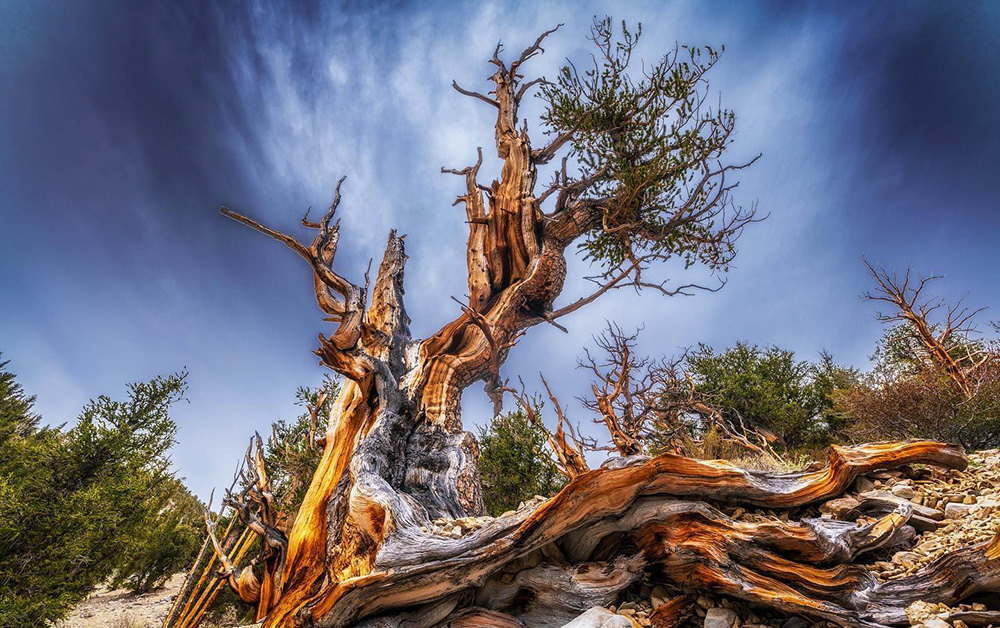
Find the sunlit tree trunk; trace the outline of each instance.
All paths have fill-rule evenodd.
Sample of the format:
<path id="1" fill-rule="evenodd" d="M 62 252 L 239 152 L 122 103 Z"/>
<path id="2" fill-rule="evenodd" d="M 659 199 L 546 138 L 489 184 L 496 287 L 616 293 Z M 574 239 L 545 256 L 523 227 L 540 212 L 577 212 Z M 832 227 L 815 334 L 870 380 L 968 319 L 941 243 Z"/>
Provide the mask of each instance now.
<path id="1" fill-rule="evenodd" d="M 789 509 L 839 495 L 860 472 L 918 462 L 964 467 L 964 454 L 953 447 L 928 442 L 834 450 L 827 470 L 781 477 L 742 471 L 724 462 L 702 462 L 674 455 L 619 458 L 592 472 L 579 460 L 572 481 L 553 499 L 487 523 L 458 539 L 430 533 L 430 520 L 482 514 L 475 438 L 463 429 L 460 402 L 463 390 L 480 380 L 497 406 L 505 389 L 499 371 L 509 351 L 530 326 L 549 324 L 622 285 L 671 292 L 644 277 L 650 263 L 670 256 L 665 247 L 724 265 L 736 235 L 754 216 L 730 205 L 725 173 L 737 169 L 713 162 L 731 130 L 729 118 L 711 119 L 715 135 L 684 165 L 671 156 L 675 142 L 692 141 L 677 128 L 654 147 L 632 154 L 630 146 L 643 138 L 633 119 L 669 99 L 671 67 L 697 87 L 702 75 L 670 64 L 660 85 L 627 97 L 633 112 L 602 127 L 593 122 L 597 107 L 561 124 L 549 144 L 535 150 L 518 116 L 519 101 L 536 81 L 521 82 L 522 64 L 540 52 L 544 34 L 509 65 L 494 54 L 491 95 L 456 88 L 496 109 L 495 150 L 502 163 L 500 179 L 484 187 L 477 180 L 482 151 L 475 165 L 454 172 L 465 179 L 464 204 L 469 231 L 467 246 L 468 301 L 456 306 L 443 294 L 440 307 L 453 307 L 456 316 L 428 339 L 412 340 L 404 304 L 404 238 L 392 231 L 372 286 L 353 283 L 333 270 L 340 230 L 334 216 L 340 202 L 340 183 L 328 213 L 318 222 L 301 221 L 317 233 L 308 245 L 224 207 L 226 215 L 285 244 L 312 267 L 318 305 L 337 330 L 319 339 L 318 357 L 345 380 L 330 417 L 322 458 L 289 533 L 281 533 L 262 515 L 254 523 L 270 549 L 263 576 L 242 592 L 255 599 L 264 626 L 493 626 L 560 625 L 595 604 L 607 604 L 643 574 L 656 574 L 687 590 L 706 589 L 847 624 L 903 623 L 905 603 L 915 595 L 902 585 L 878 585 L 863 568 L 848 565 L 858 554 L 893 542 L 911 515 L 905 508 L 870 526 L 820 521 L 756 524 L 733 521 L 710 504 L 735 503 Z M 914 576 L 925 598 L 948 600 L 1000 585 L 999 544 L 964 550 Z M 566 250 L 590 233 L 612 237 L 613 258 L 593 293 L 556 309 L 566 275 Z M 614 167 L 597 165 L 571 178 L 565 160 L 552 185 L 536 196 L 537 169 L 582 135 L 611 137 Z M 267 487 L 254 478 L 257 488 L 227 498 L 246 520 L 267 509 Z M 665 190 L 651 185 L 683 165 L 695 175 L 687 197 L 664 200 Z M 549 558 L 518 571 L 515 561 L 538 551 Z M 650 219 L 651 210 L 668 214 Z"/>

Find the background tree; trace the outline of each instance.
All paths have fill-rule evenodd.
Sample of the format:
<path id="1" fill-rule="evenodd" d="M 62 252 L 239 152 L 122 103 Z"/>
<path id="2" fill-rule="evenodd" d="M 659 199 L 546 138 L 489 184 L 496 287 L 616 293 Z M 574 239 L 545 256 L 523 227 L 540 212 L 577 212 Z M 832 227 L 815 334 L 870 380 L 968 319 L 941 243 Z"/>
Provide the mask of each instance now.
<path id="1" fill-rule="evenodd" d="M 13 373 L 8 369 L 9 361 L 0 361 L 0 446 L 6 446 L 12 439 L 29 437 L 38 431 L 39 418 L 32 412 L 32 407 L 36 397 L 26 395 Z"/>
<path id="2" fill-rule="evenodd" d="M 644 441 L 649 432 L 649 423 L 654 416 L 656 399 L 660 396 L 656 390 L 661 379 L 656 365 L 647 357 L 637 354 L 638 331 L 628 335 L 615 323 L 608 323 L 606 330 L 593 338 L 597 349 L 593 352 L 585 348 L 585 357 L 579 361 L 579 367 L 592 375 L 591 396 L 583 399 L 583 406 L 600 418 L 594 420 L 605 427 L 615 448 L 621 456 L 627 456 L 646 453 Z"/>
<path id="3" fill-rule="evenodd" d="M 130 384 L 124 402 L 102 396 L 87 404 L 75 425 L 68 430 L 40 426 L 31 411 L 31 402 L 4 366 L 0 380 L 0 488 L 0 626 L 33 628 L 61 617 L 118 568 L 136 567 L 136 574 L 147 569 L 122 558 L 142 542 L 147 523 L 163 508 L 167 485 L 171 482 L 169 453 L 177 430 L 168 410 L 184 394 L 184 374 L 156 378 L 148 382 Z M 185 538 L 159 538 L 183 553 L 188 546 Z"/>
<path id="4" fill-rule="evenodd" d="M 948 376 L 933 369 L 925 369 L 908 376 L 891 376 L 877 366 L 874 371 L 865 375 L 857 385 L 836 393 L 835 407 L 850 426 L 846 433 L 855 440 L 880 440 L 888 438 L 932 438 L 947 441 L 960 441 L 956 427 L 960 424 L 959 412 L 960 404 L 966 400 L 961 392 L 956 389 Z"/>
<path id="5" fill-rule="evenodd" d="M 121 553 L 121 558 L 115 565 L 116 574 L 110 585 L 115 588 L 124 586 L 136 593 L 145 593 L 162 586 L 169 577 L 189 567 L 204 540 L 203 519 L 203 504 L 176 478 L 169 478 L 160 486 L 155 488 L 151 497 L 151 507 L 147 510 L 145 518 L 129 531 L 130 543 Z"/>
<path id="6" fill-rule="evenodd" d="M 479 466 L 484 502 L 487 513 L 497 516 L 506 511 L 515 510 L 520 503 L 539 495 L 549 497 L 565 484 L 565 479 L 547 451 L 547 433 L 527 419 L 523 409 L 496 415 L 487 426 L 481 428 L 479 437 L 480 451 L 480 462 Z M 538 403 L 533 410 L 538 414 L 542 408 Z"/>
<path id="7" fill-rule="evenodd" d="M 942 299 L 930 299 L 923 293 L 928 284 L 940 278 L 939 276 L 915 277 L 908 267 L 902 276 L 888 273 L 884 268 L 874 266 L 864 259 L 862 260 L 877 287 L 862 296 L 867 300 L 888 303 L 894 307 L 891 311 L 876 313 L 876 318 L 885 323 L 900 323 L 888 337 L 884 349 L 895 353 L 887 356 L 916 369 L 932 365 L 951 378 L 960 391 L 970 398 L 975 394 L 977 374 L 996 358 L 993 352 L 972 337 L 977 331 L 973 319 L 986 308 L 972 310 L 963 305 L 965 296 L 953 304 L 948 304 Z M 930 317 L 942 311 L 944 316 L 936 321 Z"/>
<path id="8" fill-rule="evenodd" d="M 764 347 L 740 342 L 721 353 L 706 345 L 700 345 L 688 355 L 685 363 L 698 391 L 706 397 L 732 422 L 742 422 L 765 429 L 779 437 L 782 444 L 793 449 L 813 442 L 827 440 L 825 424 L 818 420 L 826 405 L 826 392 L 813 385 L 817 382 L 826 388 L 834 384 L 833 380 L 841 377 L 831 359 L 825 358 L 819 369 L 808 362 L 797 360 L 792 351 L 774 346 Z M 815 379 L 815 374 L 822 374 L 822 379 Z"/>
<path id="9" fill-rule="evenodd" d="M 340 390 L 340 383 L 327 375 L 318 387 L 300 387 L 296 392 L 296 404 L 306 410 L 293 421 L 279 420 L 272 425 L 271 435 L 265 441 L 264 461 L 269 473 L 271 490 L 280 513 L 281 529 L 290 529 L 293 518 L 304 497 L 322 455 L 324 437 L 333 403 Z"/>
<path id="10" fill-rule="evenodd" d="M 810 365 L 809 393 L 805 396 L 811 401 L 814 420 L 812 439 L 814 444 L 842 443 L 848 440 L 850 421 L 835 408 L 837 395 L 858 385 L 863 374 L 857 369 L 838 364 L 830 353 L 824 350 L 820 354 L 820 360 Z"/>
<path id="11" fill-rule="evenodd" d="M 878 437 L 927 437 L 956 442 L 973 449 L 997 446 L 1000 442 L 1000 343 L 979 334 L 974 319 L 983 310 L 963 307 L 964 298 L 955 303 L 929 297 L 926 292 L 927 286 L 940 277 L 918 277 L 909 268 L 900 276 L 864 261 L 876 287 L 862 296 L 866 299 L 891 305 L 893 309 L 875 316 L 888 325 L 873 354 L 873 370 L 856 385 L 836 393 L 835 412 L 851 423 L 850 435 L 857 440 Z"/>
<path id="12" fill-rule="evenodd" d="M 541 410 L 544 404 L 535 396 L 529 396 L 522 378 L 520 391 L 505 386 L 504 391 L 510 393 L 517 401 L 521 412 L 532 427 L 544 436 L 549 450 L 559 471 L 566 479 L 571 480 L 590 470 L 586 457 L 586 451 L 595 451 L 599 448 L 595 440 L 583 435 L 579 427 L 572 424 L 565 414 L 563 408 L 544 377 L 540 374 L 541 381 L 545 388 L 556 415 L 555 430 L 550 430 L 545 424 Z"/>
<path id="13" fill-rule="evenodd" d="M 604 332 L 594 339 L 596 350 L 587 349 L 579 365 L 592 375 L 592 397 L 582 398 L 583 406 L 599 416 L 594 421 L 605 426 L 616 451 L 622 456 L 667 451 L 700 457 L 758 456 L 781 462 L 775 445 L 785 449 L 828 444 L 839 437 L 841 416 L 832 411 L 833 391 L 854 384 L 858 372 L 838 365 L 830 354 L 823 352 L 818 363 L 797 360 L 793 352 L 776 347 L 762 348 L 742 342 L 718 354 L 705 344 L 676 358 L 655 360 L 638 353 L 638 331 L 630 335 L 611 322 Z"/>

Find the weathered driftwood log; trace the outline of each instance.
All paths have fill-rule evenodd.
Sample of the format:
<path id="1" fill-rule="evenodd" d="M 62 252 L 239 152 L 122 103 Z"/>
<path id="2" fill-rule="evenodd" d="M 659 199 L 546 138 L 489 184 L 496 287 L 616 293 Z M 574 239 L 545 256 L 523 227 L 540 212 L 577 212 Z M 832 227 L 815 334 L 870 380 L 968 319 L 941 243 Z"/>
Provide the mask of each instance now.
<path id="1" fill-rule="evenodd" d="M 860 473 L 918 462 L 963 469 L 966 461 L 960 449 L 928 441 L 833 449 L 826 469 L 796 474 L 771 474 L 741 470 L 723 461 L 698 461 L 670 454 L 651 459 L 620 459 L 608 466 L 578 476 L 561 493 L 532 510 L 522 509 L 460 538 L 442 538 L 410 525 L 387 532 L 370 573 L 338 583 L 306 607 L 311 615 L 298 617 L 301 623 L 323 626 L 562 626 L 595 605 L 611 605 L 620 593 L 640 578 L 666 583 L 691 592 L 710 591 L 850 626 L 907 624 L 905 608 L 916 600 L 953 603 L 981 591 L 1000 591 L 1000 537 L 983 546 L 961 549 L 909 577 L 880 584 L 864 567 L 851 564 L 858 555 L 891 545 L 906 529 L 913 510 L 904 506 L 866 527 L 831 519 L 805 519 L 800 522 L 747 523 L 731 520 L 713 504 L 750 504 L 775 509 L 791 509 L 840 495 Z M 657 625 L 672 625 L 686 616 L 684 602 L 657 610 Z"/>
<path id="2" fill-rule="evenodd" d="M 1000 625 L 1000 611 L 964 611 L 950 614 L 948 619 L 953 622 L 961 620 L 967 625 L 972 626 L 981 626 Z"/>
<path id="3" fill-rule="evenodd" d="M 623 78 L 636 37 L 628 32 L 618 47 L 607 21 L 596 23 L 593 38 L 605 67 L 592 82 L 568 68 L 556 84 L 545 83 L 551 144 L 534 150 L 517 114 L 520 100 L 536 81 L 522 82 L 523 64 L 541 51 L 542 36 L 509 65 L 494 53 L 491 96 L 455 88 L 496 108 L 496 153 L 502 161 L 500 179 L 482 187 L 476 179 L 482 160 L 458 173 L 465 178 L 469 299 L 438 332 L 423 340 L 412 340 L 403 301 L 404 239 L 391 231 L 373 286 L 355 284 L 333 270 L 341 231 L 334 217 L 341 199 L 339 182 L 330 209 L 320 221 L 301 220 L 316 236 L 307 244 L 223 207 L 224 214 L 285 244 L 312 268 L 317 304 L 337 329 L 321 338 L 317 356 L 346 381 L 333 407 L 318 468 L 288 533 L 276 531 L 264 484 L 233 505 L 271 550 L 257 566 L 263 573 L 240 593 L 254 598 L 265 628 L 304 626 L 561 626 L 590 605 L 608 603 L 640 577 L 665 582 L 688 591 L 709 590 L 850 625 L 903 622 L 905 603 L 916 595 L 948 601 L 997 587 L 999 543 L 963 550 L 907 579 L 882 585 L 849 560 L 909 533 L 910 509 L 898 509 L 870 526 L 824 521 L 752 524 L 731 520 L 712 504 L 729 503 L 788 510 L 839 495 L 859 473 L 917 462 L 962 468 L 966 460 L 959 448 L 928 442 L 834 448 L 828 468 L 797 474 L 766 474 L 674 455 L 621 458 L 589 472 L 581 460 L 575 477 L 558 495 L 536 507 L 500 518 L 458 539 L 427 533 L 431 519 L 481 514 L 476 440 L 461 427 L 461 391 L 480 380 L 495 400 L 504 392 L 499 370 L 513 344 L 530 326 L 554 321 L 623 285 L 677 294 L 649 277 L 653 263 L 676 257 L 721 271 L 732 257 L 734 240 L 755 215 L 732 204 L 727 175 L 742 167 L 720 165 L 735 120 L 728 111 L 703 111 L 704 76 L 718 58 L 712 50 L 679 60 L 677 51 L 634 81 Z M 553 307 L 565 284 L 567 248 L 581 241 L 605 267 L 595 292 L 560 308 Z M 535 196 L 537 167 L 572 145 L 582 169 L 570 176 L 565 160 L 551 187 Z M 664 626 L 685 615 L 683 602 L 660 616 Z"/>

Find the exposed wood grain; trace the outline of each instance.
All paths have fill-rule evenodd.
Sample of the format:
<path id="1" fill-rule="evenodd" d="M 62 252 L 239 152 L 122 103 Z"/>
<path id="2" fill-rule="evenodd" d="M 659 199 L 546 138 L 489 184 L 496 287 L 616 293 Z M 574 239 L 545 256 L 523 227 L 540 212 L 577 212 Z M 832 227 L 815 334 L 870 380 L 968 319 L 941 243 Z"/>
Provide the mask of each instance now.
<path id="1" fill-rule="evenodd" d="M 571 481 L 559 494 L 541 504 L 493 520 L 459 538 L 434 536 L 430 520 L 482 514 L 476 439 L 463 429 L 460 404 L 463 390 L 481 380 L 495 393 L 503 390 L 500 368 L 517 339 L 529 328 L 575 310 L 623 284 L 677 294 L 638 276 L 653 257 L 622 262 L 592 294 L 560 310 L 553 307 L 566 281 L 566 251 L 596 229 L 624 230 L 615 216 L 635 200 L 607 197 L 606 165 L 573 182 L 563 170 L 556 181 L 556 209 L 545 214 L 535 193 L 537 167 L 573 142 L 573 131 L 562 134 L 540 151 L 532 150 L 527 126 L 519 126 L 519 101 L 536 81 L 522 81 L 523 65 L 538 53 L 549 30 L 508 66 L 495 50 L 490 94 L 455 88 L 495 109 L 495 149 L 500 161 L 499 178 L 485 186 L 476 181 L 483 161 L 455 173 L 465 177 L 464 202 L 469 231 L 466 256 L 470 300 L 440 329 L 423 340 L 412 340 L 404 302 L 405 239 L 391 231 L 374 281 L 351 281 L 333 268 L 341 234 L 335 215 L 341 200 L 341 178 L 328 211 L 317 223 L 303 217 L 300 225 L 315 232 L 308 244 L 224 207 L 221 213 L 284 244 L 310 265 L 317 304 L 335 330 L 319 337 L 317 353 L 323 364 L 346 378 L 331 412 L 320 462 L 289 531 L 278 530 L 267 494 L 264 470 L 252 459 L 258 489 L 233 506 L 269 550 L 260 574 L 233 575 L 249 544 L 243 540 L 227 571 L 232 586 L 257 603 L 265 628 L 334 627 L 403 628 L 560 626 L 568 621 L 584 622 L 589 607 L 608 604 L 639 578 L 659 580 L 688 591 L 708 590 L 854 627 L 905 622 L 905 603 L 918 595 L 951 602 L 976 592 L 1000 590 L 1000 542 L 961 550 L 906 579 L 880 584 L 853 560 L 911 534 L 912 508 L 893 509 L 872 525 L 819 520 L 764 523 L 735 522 L 712 505 L 722 503 L 786 510 L 838 496 L 862 473 L 916 463 L 963 469 L 967 461 L 960 447 L 926 441 L 832 448 L 827 467 L 800 473 L 778 474 L 743 470 L 727 462 L 695 460 L 671 453 L 647 459 L 637 438 L 621 427 L 633 420 L 614 406 L 625 385 L 597 391 L 599 404 L 622 457 L 589 471 L 578 438 L 563 431 L 562 415 L 551 440 Z M 681 199 L 676 214 L 648 239 L 665 242 L 696 222 L 717 219 L 734 184 L 718 182 L 714 194 Z M 658 625 L 675 626 L 691 609 L 685 597 L 658 610 Z M 206 590 L 174 628 L 194 628 L 217 588 Z M 736 213 L 713 238 L 733 237 L 754 215 Z M 698 187 L 737 167 L 707 168 Z"/>

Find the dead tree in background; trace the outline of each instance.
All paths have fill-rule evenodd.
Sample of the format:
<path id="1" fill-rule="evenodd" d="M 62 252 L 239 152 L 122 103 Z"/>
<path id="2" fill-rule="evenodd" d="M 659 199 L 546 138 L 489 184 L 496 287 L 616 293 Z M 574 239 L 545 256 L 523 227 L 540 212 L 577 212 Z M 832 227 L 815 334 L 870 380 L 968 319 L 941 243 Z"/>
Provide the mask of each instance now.
<path id="1" fill-rule="evenodd" d="M 594 377 L 591 387 L 594 399 L 582 399 L 584 406 L 601 417 L 594 422 L 603 423 L 609 433 L 612 442 L 621 456 L 634 456 L 645 452 L 643 445 L 648 429 L 647 425 L 654 414 L 655 400 L 653 396 L 656 382 L 655 371 L 651 367 L 651 359 L 636 355 L 636 343 L 639 333 L 625 334 L 617 324 L 609 323 L 605 332 L 593 338 L 603 357 L 595 357 L 589 349 L 585 349 L 585 356 L 579 363 L 580 367 L 591 372 Z"/>
<path id="2" fill-rule="evenodd" d="M 556 464 L 569 480 L 587 471 L 586 452 L 609 451 L 624 457 L 669 451 L 690 456 L 692 447 L 711 429 L 721 438 L 758 455 L 778 460 L 783 459 L 771 446 L 775 438 L 760 427 L 747 426 L 741 418 L 738 425 L 728 420 L 708 396 L 700 391 L 691 375 L 684 369 L 686 354 L 679 358 L 654 360 L 637 352 L 640 329 L 630 334 L 614 323 L 608 323 L 606 329 L 594 339 L 595 349 L 586 348 L 578 367 L 591 374 L 592 397 L 579 398 L 583 407 L 599 417 L 593 421 L 605 429 L 613 446 L 602 446 L 593 438 L 583 436 L 567 417 L 562 406 L 542 374 L 540 378 L 556 415 L 555 430 L 550 430 L 542 418 L 537 397 L 529 395 L 522 379 L 520 390 L 504 387 L 517 401 L 528 421 L 544 433 Z"/>
<path id="3" fill-rule="evenodd" d="M 554 432 L 548 429 L 538 411 L 539 404 L 536 398 L 528 395 L 523 380 L 521 382 L 521 389 L 517 390 L 507 387 L 503 389 L 514 397 L 528 421 L 546 435 L 547 443 L 554 456 L 556 465 L 564 476 L 570 480 L 590 470 L 585 457 L 587 451 L 596 451 L 599 447 L 596 440 L 581 435 L 579 429 L 573 426 L 566 416 L 561 405 L 544 377 L 540 376 L 557 417 L 556 426 Z"/>
<path id="4" fill-rule="evenodd" d="M 948 304 L 942 299 L 930 299 L 923 293 L 926 286 L 941 276 L 915 277 L 909 267 L 902 276 L 891 274 L 884 268 L 875 266 L 863 259 L 870 276 L 875 280 L 878 287 L 863 294 L 864 299 L 889 303 L 894 306 L 895 311 L 877 314 L 878 320 L 887 323 L 901 322 L 905 324 L 917 341 L 930 362 L 947 374 L 968 399 L 976 394 L 976 373 L 995 358 L 995 354 L 971 340 L 970 336 L 976 329 L 972 319 L 986 308 L 971 309 L 963 305 L 964 297 L 954 304 Z M 937 311 L 944 311 L 944 319 L 938 323 L 932 322 L 931 317 Z"/>
<path id="5" fill-rule="evenodd" d="M 426 340 L 412 340 L 403 300 L 404 240 L 392 231 L 373 285 L 345 278 L 334 266 L 341 231 L 335 216 L 341 201 L 341 179 L 328 212 L 319 221 L 301 220 L 315 234 L 307 243 L 224 207 L 223 214 L 281 242 L 305 261 L 313 273 L 316 301 L 335 331 L 319 337 L 318 357 L 345 380 L 332 412 L 321 462 L 291 528 L 259 580 L 258 615 L 266 626 L 558 626 L 594 604 L 607 604 L 639 577 L 666 577 L 687 590 L 707 589 L 847 624 L 901 623 L 907 598 L 919 587 L 922 597 L 948 600 L 980 590 L 1000 583 L 997 546 L 970 548 L 918 575 L 922 584 L 903 591 L 876 583 L 862 568 L 833 566 L 892 540 L 909 516 L 903 511 L 868 527 L 842 523 L 754 524 L 735 522 L 700 499 L 789 509 L 841 493 L 857 474 L 915 461 L 963 467 L 963 453 L 949 446 L 927 443 L 833 450 L 830 469 L 780 478 L 744 472 L 723 462 L 702 462 L 669 454 L 650 459 L 638 457 L 578 475 L 554 499 L 488 522 L 458 539 L 429 533 L 431 520 L 481 513 L 475 438 L 461 427 L 460 399 L 464 388 L 483 380 L 494 399 L 502 387 L 498 372 L 515 340 L 531 326 L 553 323 L 615 289 L 628 286 L 670 295 L 698 288 L 694 284 L 673 288 L 653 274 L 669 259 L 724 272 L 735 252 L 735 239 L 756 214 L 732 204 L 733 174 L 747 164 L 727 165 L 722 160 L 735 125 L 731 111 L 709 108 L 706 75 L 719 57 L 713 49 L 677 49 L 630 78 L 629 69 L 638 34 L 626 30 L 616 39 L 609 19 L 596 21 L 591 38 L 596 47 L 592 71 L 567 65 L 553 82 L 525 78 L 526 64 L 541 51 L 546 32 L 509 63 L 496 48 L 489 94 L 454 87 L 495 111 L 496 154 L 502 163 L 500 179 L 483 186 L 477 179 L 482 157 L 464 171 L 467 242 L 468 303 Z M 599 269 L 594 292 L 558 306 L 566 277 L 566 250 L 578 246 Z M 534 148 L 517 109 L 531 87 L 538 86 L 546 106 L 541 121 L 549 143 Z M 538 168 L 561 156 L 550 184 L 537 187 Z M 519 564 L 518 559 L 539 551 L 561 559 Z"/>
<path id="6" fill-rule="evenodd" d="M 600 417 L 594 422 L 605 426 L 620 456 L 628 456 L 651 453 L 658 450 L 669 450 L 675 453 L 687 453 L 687 446 L 696 441 L 708 430 L 714 429 L 720 437 L 754 453 L 778 459 L 782 458 L 771 447 L 774 436 L 758 426 L 749 426 L 740 418 L 737 425 L 725 418 L 722 411 L 707 395 L 700 391 L 690 373 L 685 370 L 686 354 L 678 358 L 654 360 L 638 353 L 639 329 L 629 335 L 612 321 L 602 333 L 594 338 L 596 350 L 585 349 L 585 355 L 578 366 L 592 375 L 591 391 L 594 397 L 581 399 L 583 406 Z"/>

